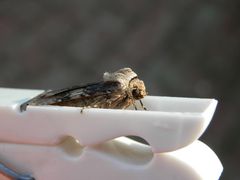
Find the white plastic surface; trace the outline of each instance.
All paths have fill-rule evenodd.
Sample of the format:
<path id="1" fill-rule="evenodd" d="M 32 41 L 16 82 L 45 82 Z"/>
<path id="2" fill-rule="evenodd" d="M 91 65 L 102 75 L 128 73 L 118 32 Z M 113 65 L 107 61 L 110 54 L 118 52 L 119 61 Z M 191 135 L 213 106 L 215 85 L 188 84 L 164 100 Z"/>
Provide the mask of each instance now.
<path id="1" fill-rule="evenodd" d="M 217 180 L 219 177 L 223 169 L 221 164 L 214 152 L 207 146 L 198 140 L 186 147 L 170 153 L 152 154 L 150 147 L 138 143 L 127 138 L 120 138 L 92 147 L 82 147 L 70 138 L 70 139 L 57 146 L 16 145 L 3 143 L 0 147 L 0 160 L 12 168 L 21 173 L 30 174 L 38 180 L 110 180 L 185 180 Z"/>
<path id="2" fill-rule="evenodd" d="M 219 178 L 223 169 L 221 163 L 214 152 L 208 146 L 197 140 L 207 127 L 212 117 L 216 107 L 217 101 L 213 99 L 182 98 L 168 97 L 159 97 L 149 96 L 143 99 L 143 103 L 147 107 L 148 111 L 100 109 L 84 109 L 82 115 L 80 112 L 81 108 L 71 107 L 47 106 L 29 106 L 25 112 L 21 113 L 18 108 L 22 103 L 42 92 L 41 90 L 34 90 L 12 89 L 0 88 L 0 163 L 4 163 L 8 167 L 22 174 L 30 174 L 38 180 L 67 180 L 157 180 L 161 179 L 174 180 L 215 180 Z M 150 146 L 144 145 L 125 137 L 119 137 L 126 135 L 136 135 L 142 137 L 150 143 Z M 116 136 L 121 138 L 114 139 Z M 0 171 L 0 179 L 2 176 Z"/>
<path id="3" fill-rule="evenodd" d="M 216 107 L 217 101 L 213 99 L 182 98 L 168 97 L 159 97 L 149 96 L 143 99 L 143 103 L 147 107 L 148 111 L 138 110 L 123 110 L 101 109 L 85 109 L 81 115 L 80 108 L 72 107 L 48 106 L 28 106 L 26 111 L 22 113 L 19 110 L 20 104 L 37 95 L 43 91 L 31 90 L 10 89 L 0 88 L 0 142 L 49 145 L 53 145 L 58 143 L 67 136 L 71 136 L 75 138 L 84 146 L 95 145 L 120 136 L 133 135 L 139 136 L 147 140 L 154 152 L 164 152 L 176 150 L 189 144 L 198 138 L 204 131 L 210 122 Z"/>

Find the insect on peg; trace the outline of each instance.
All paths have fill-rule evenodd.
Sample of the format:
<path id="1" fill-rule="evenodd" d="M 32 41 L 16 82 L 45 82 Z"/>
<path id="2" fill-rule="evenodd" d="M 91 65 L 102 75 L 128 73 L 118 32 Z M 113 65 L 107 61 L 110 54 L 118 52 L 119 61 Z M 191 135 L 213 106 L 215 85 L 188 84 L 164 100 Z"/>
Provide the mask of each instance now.
<path id="1" fill-rule="evenodd" d="M 141 100 L 145 96 L 147 95 L 146 89 L 143 81 L 139 79 L 136 73 L 129 68 L 124 68 L 112 73 L 105 72 L 103 76 L 103 81 L 98 82 L 84 85 L 82 86 L 75 86 L 68 88 L 57 90 L 52 90 L 46 91 L 24 103 L 20 107 L 20 111 L 25 111 L 28 105 L 37 106 L 49 105 L 66 106 L 82 107 L 81 113 L 84 108 L 100 108 L 121 109 L 125 109 L 130 106 L 133 105 L 137 111 L 137 107 L 135 102 L 139 100 L 142 109 L 146 110 Z"/>

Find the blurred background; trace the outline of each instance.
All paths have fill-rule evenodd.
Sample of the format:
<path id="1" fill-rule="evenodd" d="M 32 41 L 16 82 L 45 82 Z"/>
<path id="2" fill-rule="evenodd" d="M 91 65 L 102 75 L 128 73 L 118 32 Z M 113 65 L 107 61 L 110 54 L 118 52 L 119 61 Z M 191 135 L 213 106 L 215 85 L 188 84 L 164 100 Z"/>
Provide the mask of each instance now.
<path id="1" fill-rule="evenodd" d="M 239 167 L 240 157 L 240 121 L 238 120 L 240 93 L 239 77 L 240 73 L 240 22 L 239 18 L 240 1 L 235 0 L 195 1 L 190 0 L 182 1 L 145 0 L 119 1 L 106 0 L 102 1 L 94 0 L 83 1 L 77 0 L 53 0 L 49 1 L 45 0 L 38 1 L 26 0 L 17 1 L 7 0 L 0 0 L 0 87 L 50 89 L 55 89 L 73 85 L 78 85 L 101 80 L 103 72 L 116 70 L 123 67 L 131 67 L 145 82 L 148 91 L 150 95 L 216 98 L 219 102 L 216 113 L 209 127 L 201 139 L 215 151 L 223 163 L 224 169 L 222 179 L 239 179 L 240 175 Z"/>

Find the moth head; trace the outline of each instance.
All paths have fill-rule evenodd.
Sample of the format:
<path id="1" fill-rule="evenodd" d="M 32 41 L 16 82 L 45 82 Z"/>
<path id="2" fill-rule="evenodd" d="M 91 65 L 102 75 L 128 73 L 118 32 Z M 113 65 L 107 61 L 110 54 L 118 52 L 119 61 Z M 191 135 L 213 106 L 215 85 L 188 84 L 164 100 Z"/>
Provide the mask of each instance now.
<path id="1" fill-rule="evenodd" d="M 143 81 L 137 78 L 132 79 L 129 83 L 129 87 L 133 98 L 137 100 L 141 99 L 145 96 L 147 95 L 146 89 Z"/>
<path id="2" fill-rule="evenodd" d="M 147 94 L 146 91 L 145 86 L 143 81 L 139 79 L 138 78 L 137 74 L 130 68 L 123 68 L 116 71 L 112 73 L 106 72 L 105 72 L 103 76 L 104 81 L 116 81 L 120 82 L 121 85 L 124 90 L 126 90 L 131 93 L 132 97 L 136 100 L 142 99 Z"/>

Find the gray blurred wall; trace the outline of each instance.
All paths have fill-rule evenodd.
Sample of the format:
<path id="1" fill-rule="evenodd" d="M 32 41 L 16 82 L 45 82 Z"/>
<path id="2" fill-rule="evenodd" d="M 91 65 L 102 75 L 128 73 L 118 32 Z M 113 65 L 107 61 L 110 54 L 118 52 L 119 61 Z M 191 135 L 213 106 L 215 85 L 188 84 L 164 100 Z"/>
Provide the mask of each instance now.
<path id="1" fill-rule="evenodd" d="M 239 17 L 240 1 L 236 0 L 195 1 L 189 0 L 184 1 L 142 0 L 103 1 L 91 0 L 86 1 L 74 0 L 65 1 L 61 0 L 41 1 L 21 0 L 23 1 L 0 0 L 0 87 L 51 89 L 60 88 L 72 85 L 98 81 L 102 78 L 102 73 L 106 71 L 113 71 L 123 67 L 130 67 L 138 73 L 140 78 L 145 81 L 149 94 L 154 95 L 197 97 L 207 97 L 219 99 L 217 111 L 210 126 L 201 139 L 213 149 L 220 158 L 225 168 L 221 179 L 238 179 L 240 175 L 239 169 L 240 155 L 240 122 L 238 118 L 240 94 L 239 76 L 240 60 L 240 24 Z"/>

